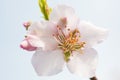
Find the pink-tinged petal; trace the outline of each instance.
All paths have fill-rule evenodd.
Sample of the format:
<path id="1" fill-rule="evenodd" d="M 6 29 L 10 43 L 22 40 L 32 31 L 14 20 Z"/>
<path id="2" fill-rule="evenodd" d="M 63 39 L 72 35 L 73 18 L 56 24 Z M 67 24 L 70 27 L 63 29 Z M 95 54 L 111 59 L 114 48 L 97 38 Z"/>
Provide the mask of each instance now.
<path id="1" fill-rule="evenodd" d="M 53 35 L 52 37 L 47 36 L 49 37 L 44 36 L 46 37 L 38 37 L 34 35 L 27 35 L 27 39 L 30 45 L 31 43 L 32 46 L 39 47 L 43 50 L 46 51 L 50 51 L 56 49 L 58 45 L 54 38 L 53 39 Z"/>
<path id="2" fill-rule="evenodd" d="M 34 35 L 27 35 L 27 39 L 30 45 L 31 43 L 32 46 L 39 47 L 43 50 L 45 51 L 49 51 L 53 50 L 57 48 L 58 44 L 52 35 L 51 37 L 47 36 L 49 37 L 45 36 L 41 37 L 37 37 Z"/>
<path id="3" fill-rule="evenodd" d="M 39 47 L 40 48 L 44 48 L 44 43 L 37 37 L 33 35 L 27 35 L 27 36 L 22 42 L 20 45 L 20 47 L 26 50 L 30 51 L 34 51 Z"/>
<path id="4" fill-rule="evenodd" d="M 59 5 L 54 8 L 53 9 L 50 16 L 50 21 L 52 21 L 57 24 L 61 26 L 62 28 L 65 24 L 66 26 L 66 27 L 70 28 L 74 28 L 78 26 L 79 22 L 79 18 L 75 15 L 75 13 L 74 9 L 68 6 L 64 5 Z"/>
<path id="5" fill-rule="evenodd" d="M 24 40 L 21 42 L 20 47 L 28 51 L 34 51 L 38 48 L 37 47 L 32 46 L 26 38 L 25 40 Z"/>
<path id="6" fill-rule="evenodd" d="M 61 50 L 57 50 L 51 51 L 47 52 L 49 51 L 45 51 L 37 50 L 35 54 L 33 55 L 32 60 L 32 64 L 36 72 L 39 76 L 47 76 L 54 75 L 62 71 L 62 69 L 64 66 L 64 58 Z"/>
<path id="7" fill-rule="evenodd" d="M 96 44 L 101 43 L 108 35 L 108 30 L 107 30 L 103 28 L 98 27 L 89 22 L 85 21 L 81 21 L 80 24 L 79 28 L 81 35 L 81 40 L 86 42 L 87 47 L 88 46 L 92 46 Z"/>
<path id="8" fill-rule="evenodd" d="M 31 44 L 32 44 L 38 47 L 41 47 L 41 42 L 43 46 L 44 45 L 43 47 L 42 45 L 42 49 L 44 50 L 48 50 L 46 51 L 51 50 L 52 50 L 56 49 L 57 45 L 58 45 L 53 36 L 53 34 L 57 33 L 57 29 L 56 25 L 49 21 L 50 22 L 46 21 L 42 21 L 40 22 L 36 22 L 32 24 L 31 25 L 28 30 L 27 36 L 32 35 L 38 37 L 35 39 L 31 39 L 29 40 Z"/>
<path id="9" fill-rule="evenodd" d="M 53 9 L 50 15 L 50 20 L 55 21 L 59 21 L 60 19 L 65 17 L 74 15 L 75 13 L 74 9 L 65 5 L 59 5 L 54 8 Z"/>
<path id="10" fill-rule="evenodd" d="M 55 40 L 53 36 L 49 37 L 40 37 L 40 39 L 44 44 L 43 50 L 46 51 L 50 51 L 54 50 L 58 48 L 58 44 L 56 40 Z"/>
<path id="11" fill-rule="evenodd" d="M 42 50 L 46 51 L 50 51 L 56 49 L 58 45 L 58 44 L 54 38 L 53 39 L 53 35 L 52 37 L 47 36 L 49 37 L 39 37 L 39 38 L 33 35 L 28 35 L 28 39 L 29 43 L 33 46 L 42 48 Z"/>
<path id="12" fill-rule="evenodd" d="M 57 31 L 56 26 L 56 25 L 49 21 L 43 21 L 39 22 L 35 22 L 32 24 L 31 25 L 28 30 L 28 33 L 26 34 L 30 35 L 34 35 L 38 37 L 44 36 L 49 37 L 47 36 L 51 36 Z"/>
<path id="13" fill-rule="evenodd" d="M 70 72 L 77 75 L 81 77 L 86 77 L 90 78 L 94 76 L 95 76 L 95 74 L 97 63 L 98 57 L 97 53 L 94 49 L 90 48 L 88 49 L 84 49 L 82 53 L 80 52 L 76 52 L 78 51 L 73 52 L 73 56 L 71 56 L 70 60 L 67 64 L 67 66 Z"/>
<path id="14" fill-rule="evenodd" d="M 43 48 L 45 45 L 43 41 L 41 40 L 40 39 L 40 38 L 34 35 L 27 35 L 26 39 L 28 40 L 28 41 L 32 46 L 39 47 Z"/>

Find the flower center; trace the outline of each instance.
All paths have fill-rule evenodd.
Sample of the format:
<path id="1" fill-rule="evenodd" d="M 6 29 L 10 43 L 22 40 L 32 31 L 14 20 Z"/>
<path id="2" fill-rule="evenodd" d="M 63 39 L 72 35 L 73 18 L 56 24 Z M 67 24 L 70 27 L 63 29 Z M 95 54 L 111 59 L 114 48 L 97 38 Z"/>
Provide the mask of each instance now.
<path id="1" fill-rule="evenodd" d="M 63 50 L 64 54 L 65 61 L 68 62 L 71 55 L 73 51 L 79 50 L 84 47 L 85 42 L 81 42 L 80 39 L 80 33 L 78 29 L 71 30 L 69 29 L 67 30 L 68 32 L 67 36 L 65 33 L 66 27 L 65 29 L 61 29 L 61 27 L 59 26 L 57 26 L 57 34 L 53 34 L 54 37 L 58 43 L 58 47 Z"/>

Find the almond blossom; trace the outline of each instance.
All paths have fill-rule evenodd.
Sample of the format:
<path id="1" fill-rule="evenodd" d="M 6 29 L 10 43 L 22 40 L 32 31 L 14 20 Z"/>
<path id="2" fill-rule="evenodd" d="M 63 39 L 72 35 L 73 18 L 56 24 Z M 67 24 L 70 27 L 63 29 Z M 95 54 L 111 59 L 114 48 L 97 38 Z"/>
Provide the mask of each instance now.
<path id="1" fill-rule="evenodd" d="M 87 21 L 80 21 L 78 17 L 76 16 L 75 12 L 71 7 L 64 5 L 59 5 L 54 8 L 53 9 L 50 15 L 50 17 L 49 21 L 32 22 L 30 26 L 29 26 L 27 34 L 27 38 L 21 43 L 22 48 L 29 51 L 35 51 L 32 58 L 32 64 L 35 70 L 39 76 L 47 76 L 54 75 L 62 71 L 62 70 L 65 65 L 65 63 L 67 67 L 70 72 L 79 76 L 87 77 L 90 78 L 95 76 L 95 72 L 97 64 L 98 58 L 97 52 L 93 47 L 93 46 L 102 42 L 106 37 L 108 33 L 108 32 L 106 29 L 102 28 L 100 28 Z"/>

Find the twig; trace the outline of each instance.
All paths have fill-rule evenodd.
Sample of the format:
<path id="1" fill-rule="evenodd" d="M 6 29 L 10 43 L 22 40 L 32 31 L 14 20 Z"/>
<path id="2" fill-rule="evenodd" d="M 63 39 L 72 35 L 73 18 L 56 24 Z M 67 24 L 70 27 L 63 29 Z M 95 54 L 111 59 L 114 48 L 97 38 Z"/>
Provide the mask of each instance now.
<path id="1" fill-rule="evenodd" d="M 97 78 L 96 77 L 92 77 L 92 78 L 89 79 L 91 80 L 97 80 Z"/>

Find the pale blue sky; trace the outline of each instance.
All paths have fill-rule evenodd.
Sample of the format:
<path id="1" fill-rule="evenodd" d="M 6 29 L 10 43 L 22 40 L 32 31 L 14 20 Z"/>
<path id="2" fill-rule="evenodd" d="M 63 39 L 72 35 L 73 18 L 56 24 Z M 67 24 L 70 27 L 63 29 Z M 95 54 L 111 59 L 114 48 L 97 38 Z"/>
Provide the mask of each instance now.
<path id="1" fill-rule="evenodd" d="M 0 80 L 89 80 L 87 79 L 83 79 L 76 76 L 70 74 L 66 69 L 58 75 L 50 77 L 38 77 L 33 68 L 31 64 L 31 57 L 33 53 L 28 52 L 23 50 L 19 48 L 19 44 L 23 39 L 25 34 L 25 30 L 22 25 L 23 22 L 28 20 L 37 21 L 41 19 L 41 16 L 37 2 L 37 0 L 0 0 Z M 99 79 L 100 80 L 120 80 L 120 35 L 119 37 L 120 31 L 120 1 L 118 0 L 48 0 L 50 6 L 53 7 L 57 5 L 58 4 L 66 4 L 71 6 L 76 10 L 76 14 L 80 17 L 81 20 L 88 20 L 97 25 L 101 27 L 108 28 L 110 32 L 108 37 L 106 41 L 105 41 L 101 44 L 97 46 L 96 47 L 97 50 L 99 55 L 99 64 L 96 72 Z"/>

